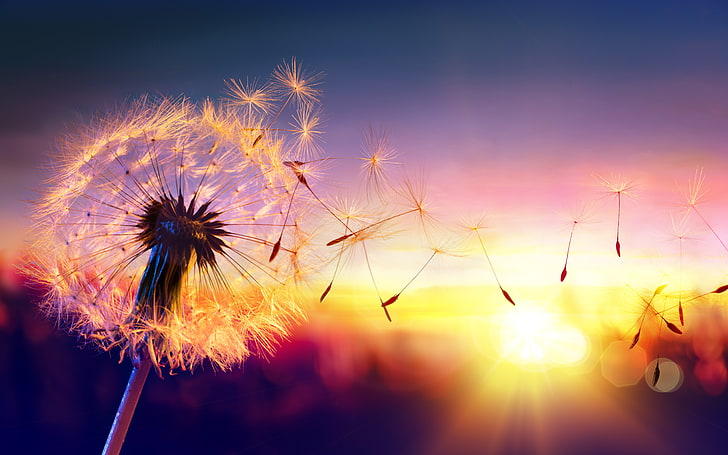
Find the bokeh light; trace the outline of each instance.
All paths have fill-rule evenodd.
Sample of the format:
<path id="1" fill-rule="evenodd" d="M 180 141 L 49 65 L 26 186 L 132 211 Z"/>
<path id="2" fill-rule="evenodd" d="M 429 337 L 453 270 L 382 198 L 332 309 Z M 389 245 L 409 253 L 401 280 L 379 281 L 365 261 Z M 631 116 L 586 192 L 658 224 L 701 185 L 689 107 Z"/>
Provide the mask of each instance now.
<path id="1" fill-rule="evenodd" d="M 682 370 L 678 364 L 669 359 L 663 358 L 659 358 L 650 362 L 646 368 L 644 377 L 647 384 L 653 391 L 665 393 L 674 392 L 682 386 L 684 380 L 684 376 Z M 659 365 L 659 374 L 656 381 L 655 372 Z"/>
<path id="2" fill-rule="evenodd" d="M 625 341 L 614 341 L 605 348 L 601 357 L 601 364 L 602 374 L 605 379 L 614 385 L 620 387 L 636 385 L 644 375 L 646 364 L 646 353 L 640 346 L 636 346 L 630 350 L 630 343 Z"/>

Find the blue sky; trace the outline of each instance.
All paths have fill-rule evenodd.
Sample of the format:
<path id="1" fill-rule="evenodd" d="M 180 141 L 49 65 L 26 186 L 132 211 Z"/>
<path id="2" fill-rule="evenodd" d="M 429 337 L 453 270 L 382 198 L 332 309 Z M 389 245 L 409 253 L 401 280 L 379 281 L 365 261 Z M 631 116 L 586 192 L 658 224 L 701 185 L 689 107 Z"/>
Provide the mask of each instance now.
<path id="1" fill-rule="evenodd" d="M 332 156 L 354 155 L 360 152 L 360 132 L 372 124 L 386 129 L 405 160 L 437 167 L 448 179 L 467 168 L 498 169 L 500 176 L 559 160 L 563 170 L 588 168 L 597 157 L 605 170 L 629 164 L 644 167 L 677 162 L 691 171 L 696 163 L 684 163 L 687 156 L 699 157 L 697 164 L 710 164 L 726 150 L 728 111 L 728 5 L 716 1 L 504 2 L 371 2 L 351 4 L 332 2 L 186 2 L 148 6 L 143 2 L 67 2 L 51 6 L 29 2 L 4 2 L 1 8 L 4 70 L 0 75 L 0 157 L 4 178 L 0 206 L 25 215 L 28 207 L 17 200 L 32 198 L 32 188 L 40 182 L 39 166 L 57 138 L 70 124 L 144 93 L 174 96 L 184 94 L 195 100 L 222 95 L 226 78 L 266 77 L 277 64 L 294 56 L 311 70 L 325 72 L 326 152 Z"/>

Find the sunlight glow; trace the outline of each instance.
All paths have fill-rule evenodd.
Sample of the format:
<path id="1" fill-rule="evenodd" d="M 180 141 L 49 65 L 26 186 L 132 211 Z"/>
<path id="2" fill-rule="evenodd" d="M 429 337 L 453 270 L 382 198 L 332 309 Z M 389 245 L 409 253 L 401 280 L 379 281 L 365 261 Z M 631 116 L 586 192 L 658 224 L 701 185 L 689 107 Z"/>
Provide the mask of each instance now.
<path id="1" fill-rule="evenodd" d="M 589 350 L 589 343 L 582 331 L 564 322 L 558 313 L 551 312 L 534 302 L 525 301 L 514 307 L 510 308 L 494 317 L 493 332 L 496 349 L 500 357 L 505 360 L 526 369 L 547 369 L 559 365 L 564 366 L 578 364 L 587 357 Z"/>

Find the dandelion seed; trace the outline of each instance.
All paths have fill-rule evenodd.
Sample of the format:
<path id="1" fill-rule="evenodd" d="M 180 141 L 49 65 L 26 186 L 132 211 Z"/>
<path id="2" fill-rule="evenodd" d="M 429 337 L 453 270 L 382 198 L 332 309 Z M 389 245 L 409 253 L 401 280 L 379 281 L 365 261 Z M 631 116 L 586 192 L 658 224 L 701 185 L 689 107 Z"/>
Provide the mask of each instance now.
<path id="1" fill-rule="evenodd" d="M 642 328 L 640 327 L 634 336 L 629 348 L 630 349 L 634 348 L 635 346 L 638 342 L 640 338 L 641 330 Z"/>
<path id="2" fill-rule="evenodd" d="M 292 206 L 295 195 L 299 185 L 303 185 L 320 205 L 339 222 L 344 225 L 346 230 L 349 231 L 348 224 L 345 224 L 319 196 L 313 190 L 309 184 L 306 176 L 311 175 L 313 171 L 310 165 L 320 163 L 329 159 L 327 158 L 307 162 L 303 162 L 298 160 L 288 161 L 284 161 L 282 164 L 290 169 L 297 180 L 297 182 L 290 197 L 288 204 L 288 209 L 286 213 L 279 238 L 275 245 L 269 261 L 272 261 L 277 254 L 276 248 L 279 248 L 288 217 Z"/>
<path id="3" fill-rule="evenodd" d="M 432 223 L 434 219 L 431 214 L 425 203 L 425 187 L 424 183 L 406 179 L 402 188 L 396 193 L 405 199 L 409 207 L 401 212 L 386 216 L 378 221 L 372 222 L 359 229 L 354 230 L 350 228 L 347 223 L 342 222 L 349 231 L 349 232 L 330 241 L 325 245 L 333 246 L 346 241 L 361 242 L 367 238 L 372 238 L 377 235 L 377 231 L 382 229 L 387 225 L 408 215 L 412 214 L 416 214 L 419 223 L 423 228 Z M 398 295 L 386 300 L 391 303 L 386 305 L 379 292 L 366 248 L 364 245 L 363 248 L 365 259 L 369 273 L 387 317 L 391 322 L 391 318 L 386 307 L 398 299 Z"/>
<path id="4" fill-rule="evenodd" d="M 320 155 L 322 150 L 319 144 L 320 138 L 323 132 L 318 129 L 321 125 L 321 114 L 316 107 L 307 103 L 298 108 L 291 123 L 292 131 L 296 138 L 296 154 L 299 159 L 310 160 Z"/>
<path id="5" fill-rule="evenodd" d="M 684 326 L 684 312 L 682 304 L 682 300 L 681 302 L 680 300 L 678 308 L 680 324 Z"/>
<path id="6" fill-rule="evenodd" d="M 319 299 L 319 303 L 322 303 L 331 290 L 333 285 L 334 278 L 332 278 L 332 279 L 322 293 Z M 337 265 L 337 271 L 338 269 L 338 263 Z"/>
<path id="7" fill-rule="evenodd" d="M 683 333 L 674 323 L 667 321 L 665 321 L 666 327 L 673 332 L 677 334 L 681 334 Z"/>
<path id="8" fill-rule="evenodd" d="M 303 69 L 294 58 L 290 63 L 285 62 L 277 67 L 272 76 L 273 82 L 279 87 L 278 91 L 287 97 L 283 104 L 284 108 L 293 98 L 300 104 L 311 104 L 316 102 L 320 96 L 321 92 L 319 87 L 324 73 L 316 73 L 312 74 Z"/>
<path id="9" fill-rule="evenodd" d="M 659 286 L 654 290 L 652 295 L 649 300 L 646 299 L 632 288 L 628 286 L 640 299 L 643 303 L 644 307 L 638 319 L 638 322 L 634 324 L 639 327 L 633 339 L 629 349 L 634 347 L 640 339 L 640 335 L 646 318 L 649 313 L 659 318 L 669 330 L 677 334 L 682 334 L 682 331 L 673 323 L 669 321 L 664 317 L 663 312 L 657 310 L 654 306 L 654 299 L 663 292 L 668 285 L 664 284 Z"/>
<path id="10" fill-rule="evenodd" d="M 391 178 L 388 172 L 390 166 L 396 163 L 397 152 L 389 143 L 388 136 L 385 131 L 379 131 L 370 127 L 364 135 L 364 147 L 365 157 L 359 159 L 363 160 L 362 167 L 368 187 L 366 194 L 373 193 L 384 199 L 388 189 L 391 187 Z"/>
<path id="11" fill-rule="evenodd" d="M 385 312 L 385 314 L 390 322 L 393 322 L 387 308 L 389 306 L 396 302 L 404 291 L 417 279 L 432 261 L 437 254 L 445 254 L 445 250 L 440 248 L 432 248 L 432 253 L 425 262 L 418 270 L 410 280 L 403 286 L 399 292 L 389 298 L 385 301 L 380 300 L 381 305 Z"/>
<path id="12" fill-rule="evenodd" d="M 652 384 L 654 388 L 657 384 L 660 378 L 660 376 L 659 357 L 658 357 L 655 364 L 655 370 L 654 368 L 652 383 Z"/>
<path id="13" fill-rule="evenodd" d="M 683 217 L 680 222 L 676 222 L 673 213 L 670 213 L 672 228 L 674 234 L 678 240 L 679 244 L 679 275 L 678 284 L 679 288 L 678 293 L 678 312 L 681 325 L 684 325 L 684 314 L 682 298 L 682 284 L 683 262 L 683 241 L 686 237 L 685 223 L 687 218 Z"/>
<path id="14" fill-rule="evenodd" d="M 425 185 L 422 183 L 415 183 L 414 181 L 407 179 L 399 193 L 408 203 L 409 208 L 371 223 L 359 229 L 350 232 L 327 242 L 326 246 L 332 246 L 353 238 L 361 237 L 370 231 L 380 228 L 387 224 L 411 214 L 416 214 L 420 223 L 423 228 L 435 221 L 425 201 Z"/>
<path id="15" fill-rule="evenodd" d="M 568 274 L 567 270 L 571 247 L 576 227 L 580 224 L 584 224 L 591 220 L 592 212 L 592 207 L 588 205 L 581 205 L 572 217 L 570 222 L 571 228 L 565 258 L 564 266 L 560 275 L 560 281 L 563 282 Z"/>
<path id="16" fill-rule="evenodd" d="M 335 204 L 337 207 L 338 214 L 334 214 L 336 219 L 344 220 L 344 227 L 345 231 L 351 231 L 350 225 L 352 221 L 360 221 L 364 219 L 359 212 L 359 207 L 355 204 L 349 201 L 345 201 L 337 200 Z M 341 244 L 338 254 L 336 256 L 336 262 L 333 275 L 328 285 L 321 295 L 319 301 L 321 304 L 324 300 L 331 290 L 335 280 L 339 273 L 345 249 L 345 245 Z"/>
<path id="17" fill-rule="evenodd" d="M 689 180 L 688 189 L 686 196 L 688 207 L 688 211 L 692 210 L 700 219 L 711 232 L 726 252 L 728 252 L 728 248 L 715 230 L 699 210 L 698 210 L 697 205 L 702 202 L 705 196 L 705 192 L 703 190 L 704 177 L 702 168 L 697 168 L 692 179 Z"/>
<path id="18" fill-rule="evenodd" d="M 721 286 L 720 286 L 711 292 L 712 293 L 722 293 L 728 290 L 728 285 L 723 285 Z"/>
<path id="19" fill-rule="evenodd" d="M 268 114 L 275 108 L 276 100 L 272 94 L 270 84 L 262 84 L 255 80 L 248 80 L 244 83 L 238 80 L 225 81 L 228 88 L 229 102 L 231 106 L 238 106 L 244 108 L 248 118 L 252 117 L 255 113 Z"/>
<path id="20" fill-rule="evenodd" d="M 620 228 L 621 222 L 622 196 L 631 197 L 631 191 L 634 187 L 633 183 L 620 177 L 614 177 L 608 180 L 600 176 L 599 177 L 602 183 L 608 190 L 610 194 L 616 196 L 617 200 L 617 206 L 616 239 L 615 247 L 618 257 L 621 257 Z"/>
<path id="21" fill-rule="evenodd" d="M 471 232 L 474 232 L 477 238 L 488 263 L 492 273 L 501 292 L 504 297 L 507 301 L 513 305 L 516 304 L 510 295 L 503 287 L 497 275 L 493 264 L 486 248 L 485 243 L 480 233 L 480 230 L 484 229 L 483 219 L 482 218 L 474 223 L 470 223 L 467 227 Z"/>
<path id="22" fill-rule="evenodd" d="M 560 275 L 560 280 L 562 283 L 565 279 L 567 274 L 567 269 L 570 251 L 571 246 L 575 229 L 578 222 L 577 220 L 574 220 L 572 226 L 570 233 L 565 259 L 565 262 L 562 271 Z"/>
<path id="23" fill-rule="evenodd" d="M 701 294 L 690 299 L 684 303 L 688 303 L 706 296 L 712 294 L 720 294 L 725 292 L 728 291 L 728 285 L 722 285 L 709 292 Z"/>

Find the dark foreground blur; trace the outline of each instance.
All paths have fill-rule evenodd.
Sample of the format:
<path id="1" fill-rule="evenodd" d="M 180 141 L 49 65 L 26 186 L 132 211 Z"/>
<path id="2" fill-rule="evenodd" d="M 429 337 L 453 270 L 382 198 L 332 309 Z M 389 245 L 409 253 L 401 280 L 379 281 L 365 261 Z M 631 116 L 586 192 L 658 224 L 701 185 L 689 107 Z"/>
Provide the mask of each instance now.
<path id="1" fill-rule="evenodd" d="M 715 398 L 686 387 L 673 394 L 656 394 L 643 385 L 619 389 L 605 382 L 598 372 L 584 376 L 599 392 L 593 395 L 555 380 L 546 385 L 548 398 L 527 402 L 529 393 L 510 403 L 494 404 L 497 397 L 475 396 L 471 364 L 457 365 L 434 384 L 415 373 L 385 378 L 376 359 L 370 359 L 355 377 L 334 384 L 321 378 L 321 354 L 335 338 L 315 337 L 303 327 L 270 361 L 250 359 L 243 368 L 227 373 L 204 370 L 160 378 L 150 375 L 122 452 L 128 454 L 344 454 L 415 454 L 548 453 L 635 454 L 724 453 L 728 435 L 728 400 L 725 393 Z M 119 365 L 114 355 L 78 347 L 76 339 L 55 329 L 30 303 L 33 295 L 3 258 L 0 275 L 0 452 L 11 454 L 100 454 L 131 368 L 127 360 Z M 588 403 L 595 396 L 600 402 Z"/>

